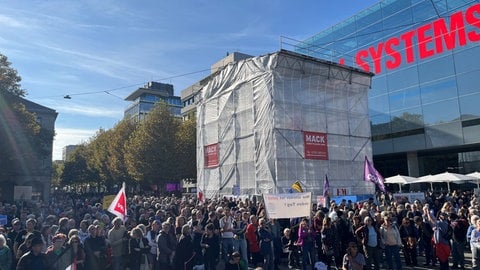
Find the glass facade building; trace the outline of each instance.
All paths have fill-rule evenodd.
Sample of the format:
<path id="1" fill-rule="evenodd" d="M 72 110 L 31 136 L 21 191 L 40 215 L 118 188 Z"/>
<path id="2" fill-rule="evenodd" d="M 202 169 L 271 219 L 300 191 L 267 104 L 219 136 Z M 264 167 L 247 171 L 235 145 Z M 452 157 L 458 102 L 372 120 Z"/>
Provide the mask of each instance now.
<path id="1" fill-rule="evenodd" d="M 464 0 L 384 0 L 338 24 L 331 27 L 296 45 L 295 50 L 300 53 L 340 63 L 375 73 L 369 93 L 369 112 L 373 150 L 375 165 L 385 176 L 400 174 L 416 176 L 439 173 L 446 171 L 464 173 L 480 171 L 480 60 L 480 1 Z"/>

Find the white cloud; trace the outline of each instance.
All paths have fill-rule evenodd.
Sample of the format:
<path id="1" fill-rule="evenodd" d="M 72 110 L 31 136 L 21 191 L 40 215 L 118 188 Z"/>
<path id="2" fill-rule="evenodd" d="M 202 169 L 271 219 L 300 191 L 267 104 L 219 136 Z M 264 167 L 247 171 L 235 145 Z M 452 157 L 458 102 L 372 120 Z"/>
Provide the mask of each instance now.
<path id="1" fill-rule="evenodd" d="M 55 129 L 56 135 L 53 144 L 53 160 L 62 160 L 62 149 L 67 145 L 74 145 L 83 143 L 88 141 L 98 130 L 80 129 L 58 128 Z"/>
<path id="2" fill-rule="evenodd" d="M 117 119 L 123 118 L 123 110 L 116 110 L 111 108 L 88 106 L 79 105 L 75 104 L 65 105 L 55 106 L 54 109 L 58 112 L 64 114 L 70 114 L 90 116 L 97 117 L 107 117 Z"/>
<path id="3" fill-rule="evenodd" d="M 0 13 L 0 24 L 3 26 L 1 27 L 6 27 L 23 28 L 27 26 L 27 25 L 16 19 L 5 15 L 1 15 Z"/>

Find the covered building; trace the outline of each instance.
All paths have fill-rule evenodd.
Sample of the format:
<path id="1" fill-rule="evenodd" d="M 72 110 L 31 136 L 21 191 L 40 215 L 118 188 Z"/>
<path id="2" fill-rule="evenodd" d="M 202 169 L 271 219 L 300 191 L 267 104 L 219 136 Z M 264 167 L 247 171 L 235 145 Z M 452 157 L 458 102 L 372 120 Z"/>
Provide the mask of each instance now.
<path id="1" fill-rule="evenodd" d="M 369 116 L 371 125 L 373 154 L 376 168 L 386 176 L 398 174 L 420 176 L 448 171 L 466 173 L 480 170 L 480 100 L 480 16 L 480 2 L 471 0 L 454 1 L 436 0 L 384 0 L 357 14 L 325 30 L 298 44 L 296 48 L 297 52 L 358 68 L 375 73 L 369 93 Z"/>
<path id="2" fill-rule="evenodd" d="M 328 176 L 332 193 L 337 189 L 347 189 L 353 194 L 372 194 L 375 189 L 372 183 L 363 181 L 364 156 L 371 157 L 370 127 L 368 117 L 367 96 L 372 74 L 367 72 L 283 50 L 278 52 L 239 61 L 219 69 L 202 89 L 197 108 L 197 187 L 208 197 L 229 194 L 287 193 L 296 180 L 301 181 L 305 190 L 321 196 L 323 189 L 323 180 Z"/>

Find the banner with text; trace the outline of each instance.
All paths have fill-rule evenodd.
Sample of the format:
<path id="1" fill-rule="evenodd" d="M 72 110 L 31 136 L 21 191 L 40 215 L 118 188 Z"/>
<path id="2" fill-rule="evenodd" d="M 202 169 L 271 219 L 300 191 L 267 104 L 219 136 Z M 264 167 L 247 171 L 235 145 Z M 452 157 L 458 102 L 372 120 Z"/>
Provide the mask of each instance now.
<path id="1" fill-rule="evenodd" d="M 204 164 L 206 168 L 213 168 L 218 166 L 219 164 L 219 152 L 218 143 L 214 144 L 208 145 L 204 147 Z"/>
<path id="2" fill-rule="evenodd" d="M 311 213 L 311 192 L 306 192 L 304 193 L 297 193 L 275 194 L 263 194 L 266 210 L 269 218 L 273 218 L 277 219 L 282 218 L 286 218 L 309 217 Z"/>
<path id="3" fill-rule="evenodd" d="M 327 134 L 325 133 L 313 132 L 305 131 L 303 132 L 304 138 L 304 151 L 305 159 L 322 160 L 328 160 L 328 153 Z"/>

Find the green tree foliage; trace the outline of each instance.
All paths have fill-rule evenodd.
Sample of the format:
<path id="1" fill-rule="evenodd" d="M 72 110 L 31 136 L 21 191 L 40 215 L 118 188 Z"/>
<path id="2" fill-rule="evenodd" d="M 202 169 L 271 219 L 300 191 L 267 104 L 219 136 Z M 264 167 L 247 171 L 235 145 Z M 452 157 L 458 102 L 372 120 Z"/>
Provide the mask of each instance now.
<path id="1" fill-rule="evenodd" d="M 175 144 L 176 148 L 175 152 L 176 158 L 178 162 L 177 167 L 177 179 L 196 179 L 196 122 L 195 118 L 189 118 L 189 119 L 181 123 L 180 127 L 177 132 Z"/>
<path id="2" fill-rule="evenodd" d="M 173 180 L 177 178 L 176 167 L 178 163 L 175 157 L 175 137 L 180 124 L 180 120 L 171 115 L 168 106 L 164 103 L 157 103 L 152 111 L 150 111 L 146 119 L 141 122 L 128 141 L 125 146 L 125 159 L 128 171 L 133 178 L 145 185 L 151 183 L 161 184 Z"/>
<path id="3" fill-rule="evenodd" d="M 0 163 L 3 167 L 0 171 L 0 175 L 6 176 L 13 175 L 34 175 L 39 173 L 39 171 L 45 169 L 38 165 L 43 157 L 48 155 L 49 146 L 51 145 L 54 134 L 42 128 L 37 122 L 35 114 L 27 111 L 23 103 L 22 97 L 26 95 L 26 91 L 22 89 L 20 84 L 21 78 L 12 67 L 6 56 L 0 54 Z"/>
<path id="4" fill-rule="evenodd" d="M 83 144 L 78 146 L 73 152 L 69 159 L 65 162 L 61 178 L 62 185 L 74 185 L 91 183 L 92 184 L 100 185 L 98 173 L 95 168 L 92 167 L 88 160 L 91 159 L 92 155 L 91 150 L 87 144 Z"/>
<path id="5" fill-rule="evenodd" d="M 123 120 L 116 125 L 113 129 L 113 131 L 108 141 L 109 143 L 107 165 L 109 171 L 112 178 L 112 182 L 118 184 L 125 182 L 129 182 L 131 178 L 128 172 L 125 160 L 124 147 L 127 142 L 134 131 L 136 127 L 136 125 L 127 120 Z"/>

